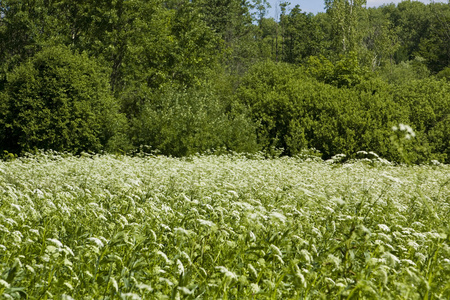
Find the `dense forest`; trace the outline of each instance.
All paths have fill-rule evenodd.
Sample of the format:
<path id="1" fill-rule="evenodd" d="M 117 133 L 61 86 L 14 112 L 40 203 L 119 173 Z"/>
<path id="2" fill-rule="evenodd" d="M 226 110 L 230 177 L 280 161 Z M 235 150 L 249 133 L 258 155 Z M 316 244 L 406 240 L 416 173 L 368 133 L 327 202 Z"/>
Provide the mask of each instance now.
<path id="1" fill-rule="evenodd" d="M 45 0 L 8 0 L 0 2 L 0 149 L 5 156 L 45 149 L 71 153 L 96 152 L 129 153 L 142 150 L 177 156 L 208 152 L 250 152 L 262 151 L 268 155 L 319 155 L 324 159 L 340 153 L 356 158 L 362 151 L 372 151 L 391 161 L 409 163 L 450 162 L 450 4 L 409 1 L 368 9 L 364 0 L 325 0 L 326 13 L 308 14 L 286 2 L 281 2 L 276 19 L 267 17 L 268 3 L 264 0 L 107 0 L 92 1 Z"/>

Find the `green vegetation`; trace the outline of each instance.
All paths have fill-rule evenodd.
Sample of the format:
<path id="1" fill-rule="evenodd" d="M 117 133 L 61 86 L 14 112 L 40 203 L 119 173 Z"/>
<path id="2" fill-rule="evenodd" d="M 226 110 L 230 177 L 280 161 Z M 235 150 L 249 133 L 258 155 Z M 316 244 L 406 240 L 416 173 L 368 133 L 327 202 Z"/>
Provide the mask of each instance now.
<path id="1" fill-rule="evenodd" d="M 354 159 L 359 151 L 372 151 L 393 162 L 420 164 L 437 160 L 443 163 L 450 163 L 450 85 L 449 81 L 450 5 L 409 1 L 367 9 L 365 0 L 325 0 L 326 13 L 308 14 L 286 2 L 279 3 L 280 16 L 275 19 L 266 17 L 269 5 L 265 0 L 245 1 L 186 0 L 176 1 L 146 0 L 104 0 L 94 3 L 67 1 L 29 1 L 7 0 L 0 3 L 0 151 L 17 155 L 44 150 L 67 151 L 73 154 L 88 152 L 132 153 L 142 147 L 177 157 L 198 153 L 230 151 L 252 153 L 264 150 L 269 156 L 280 151 L 282 155 L 293 155 L 316 148 L 325 160 L 340 153 Z M 400 124 L 408 124 L 415 133 L 407 143 L 391 129 Z"/>
<path id="2" fill-rule="evenodd" d="M 114 147 L 114 142 L 124 143 L 119 138 L 123 138 L 127 123 L 124 115 L 119 113 L 119 103 L 111 94 L 107 77 L 99 71 L 101 67 L 85 55 L 77 55 L 64 48 L 57 47 L 46 49 L 38 53 L 27 62 L 13 69 L 9 74 L 4 86 L 4 91 L 0 95 L 3 106 L 0 115 L 0 142 L 7 151 L 16 152 L 32 151 L 38 149 L 52 149 L 58 151 L 72 151 L 76 153 L 87 150 L 98 151 Z"/>
<path id="3" fill-rule="evenodd" d="M 393 166 L 371 154 L 360 153 L 370 158 L 335 165 L 339 157 L 326 162 L 310 158 L 292 158 L 264 159 L 259 153 L 247 158 L 237 155 L 205 156 L 198 155 L 180 159 L 157 156 L 68 155 L 48 152 L 0 163 L 0 296 L 5 299 L 193 299 L 424 299 L 446 299 L 450 297 L 450 247 L 449 206 L 450 186 L 448 165 L 422 166 Z"/>
<path id="4" fill-rule="evenodd" d="M 1 299 L 439 299 L 450 299 L 450 178 L 450 4 L 409 1 L 367 9 L 364 0 L 324 0 L 328 12 L 312 15 L 281 1 L 279 18 L 267 18 L 268 1 L 212 0 L 110 0 L 90 1 L 0 0 L 0 295 Z"/>
<path id="5" fill-rule="evenodd" d="M 279 18 L 267 18 L 268 1 L 214 0 L 102 0 L 96 1 L 0 0 L 0 299 L 446 299 L 450 299 L 450 47 L 450 4 L 409 1 L 367 9 L 365 0 L 324 0 L 328 12 L 312 15 L 281 1 Z"/>

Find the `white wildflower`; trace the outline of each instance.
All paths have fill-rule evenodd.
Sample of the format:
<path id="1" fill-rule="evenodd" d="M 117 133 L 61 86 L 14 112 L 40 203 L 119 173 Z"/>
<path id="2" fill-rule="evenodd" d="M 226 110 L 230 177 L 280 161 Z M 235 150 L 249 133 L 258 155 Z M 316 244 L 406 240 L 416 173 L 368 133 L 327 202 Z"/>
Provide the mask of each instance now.
<path id="1" fill-rule="evenodd" d="M 185 272 L 185 270 L 182 262 L 178 259 L 176 260 L 177 270 L 177 274 L 179 275 L 183 275 Z"/>
<path id="2" fill-rule="evenodd" d="M 248 266 L 250 276 L 251 275 L 255 278 L 259 277 L 258 276 L 258 274 L 256 270 L 253 266 L 253 265 L 249 263 Z"/>
<path id="3" fill-rule="evenodd" d="M 11 206 L 17 210 L 19 213 L 21 210 L 21 206 L 16 204 L 11 204 Z"/>
<path id="4" fill-rule="evenodd" d="M 399 258 L 389 252 L 385 252 L 382 256 L 383 259 L 385 259 L 387 265 L 395 267 L 400 262 Z"/>
<path id="5" fill-rule="evenodd" d="M 390 232 L 390 229 L 387 225 L 383 224 L 378 224 L 377 226 L 382 230 L 386 232 Z"/>
<path id="6" fill-rule="evenodd" d="M 332 254 L 329 254 L 327 257 L 326 262 L 329 263 L 333 264 L 335 268 L 338 268 L 341 262 L 341 259 L 338 257 Z"/>
<path id="7" fill-rule="evenodd" d="M 12 236 L 15 242 L 20 243 L 21 243 L 23 235 L 22 234 L 20 231 L 15 231 L 11 233 Z"/>
<path id="8" fill-rule="evenodd" d="M 158 251 L 155 253 L 159 255 L 165 260 L 166 264 L 171 264 L 171 261 L 170 261 L 165 253 L 161 251 Z"/>
<path id="9" fill-rule="evenodd" d="M 216 224 L 212 222 L 212 221 L 200 219 L 197 219 L 198 222 L 202 225 L 204 225 L 208 227 L 214 227 L 215 225 Z"/>
<path id="10" fill-rule="evenodd" d="M 146 290 L 150 292 L 153 291 L 153 288 L 149 285 L 143 283 L 139 283 L 135 286 L 141 290 Z"/>
<path id="11" fill-rule="evenodd" d="M 118 292 L 118 284 L 115 278 L 111 277 L 110 280 L 115 291 L 116 292 Z"/>
<path id="12" fill-rule="evenodd" d="M 9 288 L 10 286 L 10 284 L 4 280 L 2 279 L 0 279 L 0 286 L 3 286 L 5 288 Z"/>
<path id="13" fill-rule="evenodd" d="M 278 212 L 271 212 L 270 214 L 270 218 L 273 220 L 277 221 L 284 224 L 286 221 L 286 217 L 282 214 Z"/>
<path id="14" fill-rule="evenodd" d="M 408 240 L 408 246 L 409 246 L 416 250 L 420 247 L 415 241 L 410 240 L 409 242 Z"/>
<path id="15" fill-rule="evenodd" d="M 220 271 L 220 272 L 224 274 L 226 278 L 231 279 L 229 280 L 237 279 L 237 275 L 234 273 L 228 270 L 226 267 L 222 266 L 219 266 L 215 268 Z"/>
<path id="16" fill-rule="evenodd" d="M 284 262 L 281 256 L 277 255 L 274 255 L 274 257 L 280 264 L 284 265 Z"/>
<path id="17" fill-rule="evenodd" d="M 416 266 L 416 265 L 412 260 L 406 259 L 401 259 L 401 262 L 404 263 L 405 263 L 412 266 Z"/>
<path id="18" fill-rule="evenodd" d="M 282 253 L 280 249 L 276 246 L 272 244 L 271 243 L 270 248 L 275 254 L 280 256 L 281 257 L 282 257 Z"/>
<path id="19" fill-rule="evenodd" d="M 35 229 L 29 229 L 30 232 L 38 236 L 39 236 L 39 230 Z"/>
<path id="20" fill-rule="evenodd" d="M 190 290 L 186 287 L 178 287 L 177 289 L 183 293 L 185 295 L 192 295 L 194 292 L 194 290 Z"/>
<path id="21" fill-rule="evenodd" d="M 297 264 L 295 264 L 295 275 L 300 281 L 304 288 L 305 287 L 306 289 L 306 281 L 304 276 L 300 270 Z"/>
<path id="22" fill-rule="evenodd" d="M 189 231 L 183 228 L 177 227 L 178 228 L 174 228 L 174 232 L 179 235 L 182 235 L 189 236 Z"/>
<path id="23" fill-rule="evenodd" d="M 256 241 L 256 237 L 254 233 L 251 231 L 249 231 L 249 235 L 250 239 L 251 242 L 255 242 Z"/>
<path id="24" fill-rule="evenodd" d="M 331 278 L 327 277 L 326 276 L 325 281 L 326 283 L 332 287 L 334 287 L 336 284 Z"/>
<path id="25" fill-rule="evenodd" d="M 122 299 L 127 300 L 141 300 L 141 297 L 138 295 L 134 293 L 122 293 L 121 296 Z"/>
<path id="26" fill-rule="evenodd" d="M 257 294 L 260 290 L 260 288 L 258 284 L 257 283 L 254 283 L 250 284 L 250 290 L 251 290 L 253 294 Z"/>
<path id="27" fill-rule="evenodd" d="M 312 259 L 312 257 L 308 250 L 304 249 L 303 248 L 300 252 L 300 254 L 307 263 L 311 263 Z"/>
<path id="28" fill-rule="evenodd" d="M 98 248 L 100 248 L 104 247 L 104 246 L 103 242 L 99 239 L 95 237 L 91 237 L 86 240 L 93 242 L 94 243 L 95 243 Z"/>

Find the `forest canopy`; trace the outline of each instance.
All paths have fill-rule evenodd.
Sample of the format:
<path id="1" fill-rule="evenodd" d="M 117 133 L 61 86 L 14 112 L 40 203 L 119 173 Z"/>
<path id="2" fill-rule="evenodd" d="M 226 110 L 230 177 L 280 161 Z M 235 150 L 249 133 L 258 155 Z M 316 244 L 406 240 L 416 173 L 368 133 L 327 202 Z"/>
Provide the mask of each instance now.
<path id="1" fill-rule="evenodd" d="M 127 153 L 145 148 L 165 155 L 182 156 L 210 151 L 253 152 L 262 151 L 270 155 L 298 155 L 307 151 L 329 158 L 341 153 L 352 159 L 363 151 L 372 151 L 391 161 L 409 163 L 450 162 L 450 4 L 409 1 L 367 9 L 365 0 L 324 0 L 325 13 L 309 14 L 287 2 L 281 2 L 276 19 L 267 16 L 269 5 L 265 0 L 101 0 L 97 1 L 7 0 L 0 3 L 0 152 L 19 154 L 45 149 L 75 153 L 104 151 Z"/>

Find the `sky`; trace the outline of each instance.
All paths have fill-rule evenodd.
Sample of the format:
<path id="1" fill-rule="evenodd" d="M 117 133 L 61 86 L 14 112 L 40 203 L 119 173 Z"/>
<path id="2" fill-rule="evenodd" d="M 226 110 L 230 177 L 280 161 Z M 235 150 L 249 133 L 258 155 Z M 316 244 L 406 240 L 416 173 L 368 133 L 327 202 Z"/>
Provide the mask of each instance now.
<path id="1" fill-rule="evenodd" d="M 299 4 L 302 11 L 310 13 L 310 12 L 315 14 L 319 12 L 324 12 L 324 1 L 322 0 L 286 0 L 291 3 L 290 8 L 296 7 L 295 5 Z M 385 4 L 396 3 L 402 2 L 402 0 L 393 0 L 389 1 L 383 0 L 367 0 L 367 7 L 376 7 Z M 272 7 L 269 13 L 269 17 L 272 17 L 276 18 L 277 15 L 279 15 L 279 8 L 277 9 L 279 5 L 280 0 L 268 0 Z M 427 4 L 431 2 L 431 0 L 423 0 L 419 1 Z M 433 2 L 438 2 L 447 3 L 447 0 L 436 0 Z"/>

